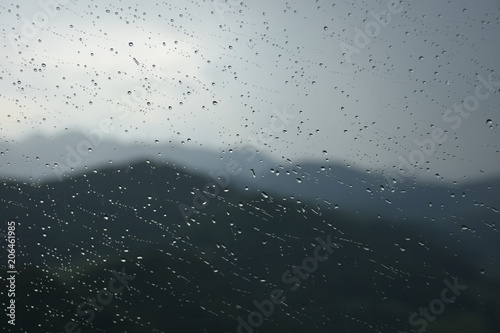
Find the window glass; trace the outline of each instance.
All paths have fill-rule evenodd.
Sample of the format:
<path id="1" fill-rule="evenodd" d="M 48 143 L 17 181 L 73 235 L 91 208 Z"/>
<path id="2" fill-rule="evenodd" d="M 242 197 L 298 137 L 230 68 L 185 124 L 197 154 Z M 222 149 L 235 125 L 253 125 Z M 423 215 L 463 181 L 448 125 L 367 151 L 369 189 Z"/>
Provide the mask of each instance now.
<path id="1" fill-rule="evenodd" d="M 1 52 L 0 73 L 0 226 L 2 250 L 2 332 L 499 332 L 500 240 L 499 232 L 500 186 L 499 114 L 500 96 L 499 40 L 500 8 L 498 1 L 276 1 L 250 0 L 129 1 L 26 0 L 0 3 Z"/>

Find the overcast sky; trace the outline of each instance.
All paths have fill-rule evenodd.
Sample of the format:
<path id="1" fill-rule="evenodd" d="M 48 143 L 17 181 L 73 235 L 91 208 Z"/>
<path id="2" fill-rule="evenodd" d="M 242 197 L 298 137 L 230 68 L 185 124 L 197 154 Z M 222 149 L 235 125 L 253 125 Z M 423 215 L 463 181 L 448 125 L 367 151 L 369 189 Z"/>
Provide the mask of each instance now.
<path id="1" fill-rule="evenodd" d="M 331 1 L 230 1 L 135 2 L 131 1 L 77 2 L 62 1 L 57 11 L 49 0 L 45 7 L 42 0 L 0 4 L 0 21 L 3 49 L 0 65 L 0 135 L 3 142 L 20 144 L 34 135 L 54 137 L 67 132 L 99 130 L 102 120 L 111 119 L 114 129 L 104 137 L 125 142 L 184 142 L 188 146 L 219 150 L 239 147 L 261 132 L 273 135 L 266 150 L 277 158 L 286 157 L 297 163 L 311 159 L 337 161 L 367 169 L 384 170 L 400 165 L 400 157 L 409 159 L 418 147 L 414 140 L 432 140 L 437 147 L 418 166 L 429 171 L 415 171 L 418 177 L 437 181 L 436 173 L 448 181 L 500 176 L 499 129 L 500 82 L 485 88 L 483 79 L 499 82 L 500 3 L 492 0 L 468 1 L 403 1 L 384 22 L 375 24 L 374 14 L 389 9 L 389 1 L 343 2 L 333 5 Z M 480 103 L 470 112 L 446 112 L 466 100 Z M 366 27 L 378 28 L 368 40 L 359 35 Z M 432 133 L 440 129 L 446 131 L 437 142 Z M 22 148 L 2 159 L 13 161 Z M 43 161 L 44 151 L 36 153 Z M 283 113 L 290 115 L 283 122 Z"/>

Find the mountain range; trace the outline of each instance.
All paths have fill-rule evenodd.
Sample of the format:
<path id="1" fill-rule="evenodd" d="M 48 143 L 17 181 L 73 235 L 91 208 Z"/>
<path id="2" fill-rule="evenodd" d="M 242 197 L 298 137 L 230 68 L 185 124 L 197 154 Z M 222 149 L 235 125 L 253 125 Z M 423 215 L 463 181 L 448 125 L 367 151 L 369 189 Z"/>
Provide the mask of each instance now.
<path id="1" fill-rule="evenodd" d="M 54 163 L 61 163 L 61 145 L 76 147 L 80 141 L 69 136 L 50 141 L 38 138 L 25 147 L 2 147 L 3 183 L 0 194 L 2 221 L 16 221 L 19 319 L 18 327 L 27 332 L 62 332 L 70 319 L 86 332 L 248 332 L 248 327 L 255 332 L 388 332 L 417 331 L 420 326 L 410 316 L 440 296 L 447 283 L 455 279 L 468 288 L 426 327 L 428 332 L 469 331 L 495 333 L 499 323 L 500 248 L 498 225 L 499 180 L 457 185 L 424 184 L 411 177 L 390 181 L 381 173 L 365 171 L 337 163 L 275 161 L 267 155 L 244 147 L 223 153 L 159 144 L 127 146 L 107 142 L 96 147 L 67 175 L 54 178 Z M 104 288 L 114 273 L 123 270 L 134 276 L 128 286 L 90 320 L 77 312 L 78 305 Z M 330 238 L 335 245 L 330 257 L 301 279 L 299 288 L 293 290 L 285 272 L 298 272 L 319 244 L 318 238 L 324 241 Z M 252 313 L 279 288 L 286 298 L 260 325 L 244 327 Z M 37 152 L 45 151 L 52 146 L 51 153 L 37 160 Z M 10 156 L 24 150 L 22 162 Z M 104 156 L 113 163 L 99 164 Z"/>

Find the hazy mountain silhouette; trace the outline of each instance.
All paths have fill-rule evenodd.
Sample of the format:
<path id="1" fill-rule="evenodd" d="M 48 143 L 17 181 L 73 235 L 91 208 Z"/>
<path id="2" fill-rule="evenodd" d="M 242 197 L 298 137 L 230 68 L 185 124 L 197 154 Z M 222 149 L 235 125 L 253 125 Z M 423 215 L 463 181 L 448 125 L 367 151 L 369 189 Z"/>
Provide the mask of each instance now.
<path id="1" fill-rule="evenodd" d="M 497 213 L 482 202 L 468 213 L 478 218 L 462 223 L 454 209 L 469 204 L 449 195 L 450 189 L 434 187 L 429 189 L 408 183 L 380 198 L 365 190 L 377 185 L 382 178 L 336 166 L 329 170 L 313 165 L 270 167 L 281 174 L 267 172 L 264 159 L 259 155 L 254 164 L 242 166 L 241 177 L 234 176 L 213 199 L 205 192 L 206 200 L 185 219 L 178 205 L 194 206 L 193 200 L 214 175 L 193 174 L 183 167 L 150 162 L 135 163 L 116 168 L 115 163 L 64 180 L 37 184 L 4 181 L 0 194 L 4 206 L 2 219 L 17 221 L 19 289 L 18 304 L 19 318 L 31 318 L 17 324 L 26 331 L 60 332 L 71 318 L 85 331 L 106 332 L 237 332 L 239 316 L 246 319 L 257 308 L 253 302 L 268 300 L 273 289 L 283 289 L 286 299 L 254 332 L 411 331 L 419 327 L 409 325 L 408 316 L 441 295 L 445 279 L 452 281 L 454 277 L 468 288 L 427 328 L 429 332 L 449 332 L 456 331 L 495 332 L 498 326 L 500 278 L 498 259 L 500 247 L 495 221 L 484 221 Z M 114 271 L 124 268 L 136 279 L 89 323 L 77 315 L 77 306 L 106 286 Z M 298 290 L 290 290 L 291 285 L 283 282 L 283 273 L 312 255 L 317 244 L 316 237 L 329 237 L 339 247 L 305 279 Z M 416 203 L 425 219 L 405 212 L 397 197 L 418 197 L 423 193 L 428 195 Z M 443 207 L 435 212 L 431 206 L 419 204 L 433 195 L 442 199 Z M 480 198 L 483 184 L 469 187 L 465 197 Z"/>
<path id="2" fill-rule="evenodd" d="M 476 218 L 480 215 L 487 222 L 493 222 L 498 219 L 500 206 L 500 179 L 463 183 L 452 185 L 428 184 L 411 177 L 402 177 L 400 173 L 396 173 L 398 179 L 393 183 L 393 177 L 331 162 L 306 162 L 299 165 L 289 160 L 276 161 L 270 156 L 262 152 L 255 154 L 256 148 L 248 145 L 239 147 L 232 152 L 227 150 L 222 153 L 202 147 L 189 147 L 168 142 L 139 142 L 127 144 L 107 140 L 106 137 L 87 136 L 82 133 L 69 133 L 52 138 L 40 137 L 31 137 L 20 143 L 1 143 L 0 150 L 5 153 L 1 157 L 0 178 L 36 183 L 75 177 L 90 169 L 116 168 L 142 162 L 147 160 L 184 169 L 191 174 L 212 178 L 209 173 L 223 172 L 232 160 L 241 165 L 241 173 L 230 178 L 231 186 L 248 187 L 250 191 L 262 191 L 277 195 L 295 198 L 327 208 L 392 217 L 413 220 L 431 219 L 437 220 L 450 218 L 450 213 L 458 219 Z M 88 152 L 87 146 L 93 147 Z"/>

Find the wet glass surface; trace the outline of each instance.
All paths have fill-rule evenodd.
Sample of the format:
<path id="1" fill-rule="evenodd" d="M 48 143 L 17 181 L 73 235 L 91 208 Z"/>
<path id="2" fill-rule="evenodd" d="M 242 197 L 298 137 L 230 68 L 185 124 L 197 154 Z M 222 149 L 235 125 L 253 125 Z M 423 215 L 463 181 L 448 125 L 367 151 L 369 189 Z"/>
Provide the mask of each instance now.
<path id="1" fill-rule="evenodd" d="M 500 186 L 499 114 L 500 98 L 499 51 L 500 7 L 498 1 L 261 1 L 216 0 L 172 2 L 26 0 L 0 4 L 1 47 L 0 78 L 0 231 L 2 235 L 2 332 L 499 332 L 500 240 L 499 232 Z"/>

